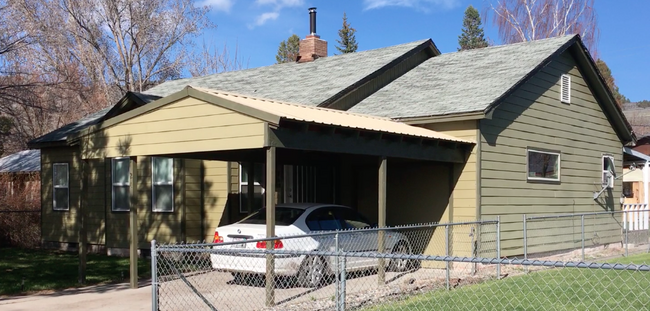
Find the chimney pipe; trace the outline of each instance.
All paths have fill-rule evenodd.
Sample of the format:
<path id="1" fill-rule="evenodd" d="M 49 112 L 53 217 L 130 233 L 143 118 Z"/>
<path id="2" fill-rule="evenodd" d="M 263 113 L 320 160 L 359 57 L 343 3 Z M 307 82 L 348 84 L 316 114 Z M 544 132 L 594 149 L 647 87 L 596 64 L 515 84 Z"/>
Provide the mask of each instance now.
<path id="1" fill-rule="evenodd" d="M 309 8 L 310 22 L 310 34 L 312 35 L 316 35 L 316 7 L 311 7 L 313 8 Z"/>

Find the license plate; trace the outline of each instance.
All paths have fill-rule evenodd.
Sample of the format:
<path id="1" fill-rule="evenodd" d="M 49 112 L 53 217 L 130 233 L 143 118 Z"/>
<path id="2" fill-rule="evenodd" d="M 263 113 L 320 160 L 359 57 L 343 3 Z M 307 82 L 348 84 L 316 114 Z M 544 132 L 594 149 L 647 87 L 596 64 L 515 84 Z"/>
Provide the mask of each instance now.
<path id="1" fill-rule="evenodd" d="M 234 244 L 230 247 L 235 248 L 246 248 L 246 243 L 243 243 L 239 244 Z M 244 238 L 233 238 L 232 240 L 233 242 L 242 241 L 246 241 L 246 239 Z"/>

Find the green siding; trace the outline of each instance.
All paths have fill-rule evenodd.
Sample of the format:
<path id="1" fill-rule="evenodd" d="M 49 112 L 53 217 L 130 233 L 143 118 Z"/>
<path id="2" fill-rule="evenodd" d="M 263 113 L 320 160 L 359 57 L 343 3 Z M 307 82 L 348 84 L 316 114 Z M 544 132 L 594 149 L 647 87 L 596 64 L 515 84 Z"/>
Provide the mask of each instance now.
<path id="1" fill-rule="evenodd" d="M 622 185 L 618 179 L 612 192 L 605 191 L 597 202 L 592 199 L 593 192 L 600 190 L 603 153 L 614 155 L 618 173 L 622 171 L 622 144 L 583 78 L 570 54 L 565 53 L 555 59 L 510 96 L 494 111 L 492 118 L 480 121 L 481 143 L 481 215 L 483 219 L 492 219 L 501 214 L 502 226 L 502 256 L 513 256 L 523 254 L 522 214 L 532 215 L 566 213 L 598 212 L 620 208 L 618 203 Z M 562 250 L 580 246 L 580 218 L 557 221 L 540 221 L 530 222 L 528 228 L 528 253 L 535 253 Z M 526 155 L 527 147 L 561 151 L 561 182 L 557 184 L 527 182 L 526 174 L 527 170 Z M 598 236 L 597 242 L 602 243 L 620 242 L 620 229 L 615 218 L 600 217 L 596 219 L 587 219 L 586 237 Z M 560 76 L 568 73 L 571 77 L 571 104 L 560 103 Z M 586 245 L 593 244 L 590 239 Z"/>

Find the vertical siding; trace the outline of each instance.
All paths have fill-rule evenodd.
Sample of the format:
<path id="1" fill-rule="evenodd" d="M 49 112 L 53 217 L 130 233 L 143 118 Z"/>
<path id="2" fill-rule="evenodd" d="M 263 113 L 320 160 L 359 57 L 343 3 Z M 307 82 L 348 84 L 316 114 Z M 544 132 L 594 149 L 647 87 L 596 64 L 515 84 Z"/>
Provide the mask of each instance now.
<path id="1" fill-rule="evenodd" d="M 477 146 L 472 151 L 465 165 L 456 167 L 455 170 L 455 184 L 453 188 L 453 222 L 471 221 L 476 220 L 477 212 Z M 423 127 L 459 138 L 472 141 L 476 141 L 477 137 L 477 121 L 473 120 L 460 121 L 437 123 L 424 125 Z"/>
<path id="2" fill-rule="evenodd" d="M 105 159 L 93 159 L 87 161 L 87 170 L 88 174 L 87 187 L 88 195 L 86 196 L 87 202 L 83 207 L 85 210 L 85 217 L 88 243 L 93 244 L 105 244 L 106 204 L 106 186 Z M 109 191 L 108 195 L 112 194 Z"/>
<path id="3" fill-rule="evenodd" d="M 481 210 L 483 218 L 493 218 L 497 215 L 502 215 L 502 255 L 508 256 L 523 254 L 522 215 L 565 213 L 598 212 L 620 208 L 618 203 L 622 187 L 621 181 L 617 180 L 613 191 L 604 193 L 597 202 L 592 199 L 593 192 L 600 190 L 602 165 L 600 157 L 604 154 L 614 155 L 618 173 L 622 171 L 622 145 L 596 100 L 589 89 L 570 54 L 565 53 L 544 68 L 501 104 L 495 111 L 491 120 L 482 120 L 480 124 L 481 138 Z M 578 218 L 577 230 L 573 221 L 536 223 L 536 227 L 529 232 L 529 253 L 552 251 L 576 247 L 576 236 L 580 230 Z M 526 153 L 527 147 L 561 151 L 561 182 L 557 184 L 527 182 L 527 170 Z M 620 241 L 619 227 L 615 223 L 616 219 L 610 219 L 587 227 L 598 231 L 601 244 Z M 560 103 L 559 84 L 560 76 L 567 73 L 571 76 L 571 104 Z M 588 231 L 586 236 L 592 236 L 595 231 Z"/>
<path id="4" fill-rule="evenodd" d="M 203 220 L 202 209 L 201 185 L 202 181 L 202 161 L 200 160 L 185 159 L 185 208 L 186 212 L 185 217 L 186 237 L 187 241 L 199 241 L 204 240 L 204 236 L 202 223 Z"/>
<path id="5" fill-rule="evenodd" d="M 205 235 L 203 239 L 207 241 L 211 242 L 214 234 L 214 230 L 217 226 L 228 224 L 229 220 L 225 211 L 228 199 L 228 187 L 229 177 L 233 174 L 228 174 L 227 167 L 228 162 L 218 161 L 203 161 L 204 178 L 203 182 L 204 194 Z M 230 166 L 238 167 L 236 162 Z"/>
<path id="6" fill-rule="evenodd" d="M 77 219 L 80 203 L 80 178 L 79 174 L 80 162 L 80 153 L 78 147 L 62 147 L 60 148 L 45 148 L 41 149 L 41 179 L 42 191 L 41 195 L 42 221 L 42 240 L 47 241 L 77 243 L 79 226 L 78 227 Z M 53 211 L 53 163 L 69 163 L 69 211 Z"/>

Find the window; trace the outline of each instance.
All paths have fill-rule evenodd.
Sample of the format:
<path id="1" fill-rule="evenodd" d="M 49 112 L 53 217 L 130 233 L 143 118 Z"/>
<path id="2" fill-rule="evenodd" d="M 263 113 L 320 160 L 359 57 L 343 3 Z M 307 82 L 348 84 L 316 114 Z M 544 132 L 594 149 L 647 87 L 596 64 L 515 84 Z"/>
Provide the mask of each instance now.
<path id="1" fill-rule="evenodd" d="M 340 219 L 344 229 L 360 229 L 367 228 L 371 227 L 371 223 L 363 216 L 354 210 L 347 208 L 343 207 L 339 207 L 337 210 L 337 214 Z"/>
<path id="2" fill-rule="evenodd" d="M 53 209 L 65 211 L 69 210 L 69 168 L 68 163 L 53 163 Z"/>
<path id="3" fill-rule="evenodd" d="M 623 195 L 627 198 L 634 198 L 633 183 L 634 182 L 623 182 Z"/>
<path id="4" fill-rule="evenodd" d="M 570 103 L 571 93 L 571 80 L 569 75 L 565 74 L 561 76 L 561 85 L 560 98 L 562 103 L 566 103 L 568 104 Z"/>
<path id="5" fill-rule="evenodd" d="M 324 207 L 314 211 L 306 218 L 306 222 L 308 227 L 311 231 L 326 231 L 337 230 L 342 229 L 339 219 L 335 215 L 333 209 L 328 207 Z"/>
<path id="6" fill-rule="evenodd" d="M 530 181 L 545 181 L 560 182 L 560 153 L 547 151 L 534 150 L 528 149 L 527 153 L 528 171 L 527 179 Z"/>
<path id="7" fill-rule="evenodd" d="M 602 187 L 612 189 L 614 188 L 614 182 L 616 174 L 615 170 L 614 157 L 610 155 L 603 155 L 602 160 Z"/>
<path id="8" fill-rule="evenodd" d="M 265 189 L 262 185 L 264 178 L 264 172 L 265 166 L 261 163 L 255 163 L 254 166 L 253 188 L 254 194 L 254 202 L 252 210 L 250 212 L 260 209 L 264 207 L 264 193 Z M 249 184 L 248 171 L 249 163 L 242 163 L 239 167 L 239 175 L 240 209 L 240 213 L 248 213 L 248 188 Z"/>
<path id="9" fill-rule="evenodd" d="M 303 214 L 305 210 L 296 208 L 284 207 L 276 207 L 275 214 L 275 220 L 277 226 L 288 226 L 292 224 Z M 239 222 L 241 224 L 266 224 L 266 209 L 262 208 Z"/>
<path id="10" fill-rule="evenodd" d="M 130 171 L 129 173 L 130 162 L 130 158 L 114 158 L 112 161 L 112 211 L 129 211 L 130 207 L 130 199 L 129 195 L 130 185 Z"/>
<path id="11" fill-rule="evenodd" d="M 152 159 L 152 211 L 157 212 L 173 212 L 174 206 L 173 177 L 173 166 L 174 162 L 172 158 L 154 157 Z"/>

